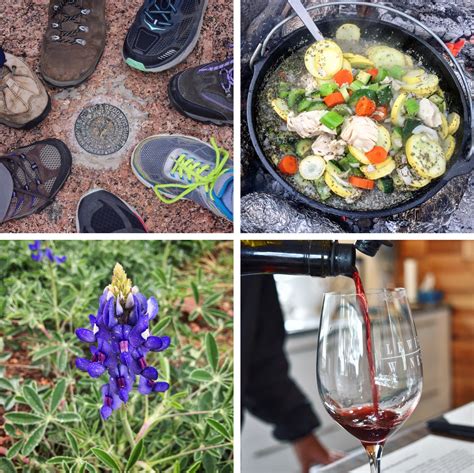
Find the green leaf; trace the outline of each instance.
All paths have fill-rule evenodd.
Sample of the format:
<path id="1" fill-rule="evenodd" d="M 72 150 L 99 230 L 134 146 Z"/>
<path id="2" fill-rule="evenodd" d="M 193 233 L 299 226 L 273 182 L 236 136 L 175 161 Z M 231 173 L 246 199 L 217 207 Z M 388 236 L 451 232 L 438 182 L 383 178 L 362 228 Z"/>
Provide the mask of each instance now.
<path id="1" fill-rule="evenodd" d="M 143 439 L 142 439 L 135 445 L 131 453 L 126 465 L 125 471 L 130 471 L 137 462 L 141 457 L 143 453 L 144 448 L 143 445 Z"/>
<path id="2" fill-rule="evenodd" d="M 195 463 L 185 472 L 188 473 L 196 473 L 199 469 L 201 465 L 201 463 L 200 461 Z"/>
<path id="3" fill-rule="evenodd" d="M 196 303 L 197 304 L 199 305 L 200 298 L 199 293 L 199 291 L 195 283 L 193 282 L 191 282 L 191 286 L 193 294 L 194 299 Z"/>
<path id="4" fill-rule="evenodd" d="M 60 379 L 56 385 L 52 394 L 50 404 L 50 409 L 51 413 L 55 412 L 60 402 L 63 398 L 66 390 L 66 380 L 64 379 Z"/>
<path id="5" fill-rule="evenodd" d="M 48 424 L 44 424 L 37 427 L 30 435 L 29 433 L 29 437 L 22 450 L 22 455 L 28 456 L 36 447 L 40 443 L 44 436 Z"/>
<path id="6" fill-rule="evenodd" d="M 192 372 L 190 376 L 193 380 L 200 381 L 211 381 L 212 379 L 212 375 L 207 371 L 203 369 L 197 369 Z"/>
<path id="7" fill-rule="evenodd" d="M 98 448 L 92 448 L 91 450 L 98 459 L 107 466 L 115 470 L 120 471 L 121 471 L 121 469 L 120 465 L 115 458 L 113 458 L 110 454 L 103 450 Z"/>
<path id="8" fill-rule="evenodd" d="M 85 462 L 85 465 L 87 469 L 89 472 L 90 473 L 98 473 L 97 470 L 92 464 Z"/>
<path id="9" fill-rule="evenodd" d="M 202 461 L 203 466 L 206 473 L 213 473 L 217 471 L 217 463 L 215 457 L 206 452 L 205 452 L 203 456 Z"/>
<path id="10" fill-rule="evenodd" d="M 45 409 L 44 404 L 42 400 L 38 394 L 35 389 L 30 386 L 23 386 L 23 395 L 30 406 L 34 410 L 40 414 L 45 414 Z"/>
<path id="11" fill-rule="evenodd" d="M 68 362 L 67 355 L 67 351 L 65 350 L 60 350 L 62 351 L 58 352 L 56 362 L 58 369 L 60 372 L 64 372 L 66 370 L 67 366 L 67 360 Z"/>
<path id="12" fill-rule="evenodd" d="M 15 457 L 18 454 L 22 447 L 24 442 L 22 441 L 24 440 L 20 440 L 11 447 L 9 449 L 6 455 L 7 458 L 11 459 Z"/>
<path id="13" fill-rule="evenodd" d="M 0 389 L 11 391 L 15 391 L 15 389 L 13 385 L 9 380 L 5 378 L 1 378 L 0 381 Z"/>
<path id="14" fill-rule="evenodd" d="M 58 456 L 48 459 L 46 463 L 51 464 L 60 464 L 64 462 L 68 463 L 77 460 L 73 457 L 67 456 Z"/>
<path id="15" fill-rule="evenodd" d="M 61 348 L 58 346 L 49 346 L 34 352 L 32 356 L 32 361 L 36 361 L 58 351 Z"/>
<path id="16" fill-rule="evenodd" d="M 158 335 L 171 323 L 172 319 L 171 315 L 166 317 L 163 317 L 155 326 L 153 329 L 153 333 L 157 335 Z"/>
<path id="17" fill-rule="evenodd" d="M 64 412 L 66 413 L 61 413 L 57 414 L 56 418 L 59 422 L 64 423 L 73 422 L 77 422 L 81 420 L 81 418 L 78 414 L 71 412 Z"/>
<path id="18" fill-rule="evenodd" d="M 68 440 L 70 445 L 76 456 L 79 456 L 79 449 L 77 441 L 75 437 L 72 433 L 68 432 L 66 432 L 66 436 Z"/>
<path id="19" fill-rule="evenodd" d="M 14 424 L 21 425 L 31 425 L 36 424 L 43 421 L 43 417 L 34 414 L 21 412 L 15 412 L 13 413 L 9 413 L 5 414 L 5 418 L 10 422 Z"/>
<path id="20" fill-rule="evenodd" d="M 173 468 L 173 473 L 181 473 L 181 465 L 179 460 L 177 460 L 174 465 Z"/>
<path id="21" fill-rule="evenodd" d="M 208 332 L 205 339 L 206 351 L 207 358 L 210 365 L 213 371 L 215 372 L 217 368 L 218 364 L 218 348 L 214 336 L 209 332 Z"/>
<path id="22" fill-rule="evenodd" d="M 232 436 L 222 424 L 213 419 L 207 419 L 207 422 L 210 427 L 221 435 L 226 439 L 228 440 L 232 440 Z"/>
<path id="23" fill-rule="evenodd" d="M 16 473 L 16 470 L 13 464 L 9 459 L 5 458 L 0 458 L 0 471 L 3 473 Z"/>

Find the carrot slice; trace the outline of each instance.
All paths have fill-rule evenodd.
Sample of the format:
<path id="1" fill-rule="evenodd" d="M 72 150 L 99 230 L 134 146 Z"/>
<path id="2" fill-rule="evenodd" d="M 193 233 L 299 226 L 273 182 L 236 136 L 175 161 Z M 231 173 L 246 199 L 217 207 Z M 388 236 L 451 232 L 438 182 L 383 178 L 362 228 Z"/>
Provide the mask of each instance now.
<path id="1" fill-rule="evenodd" d="M 343 95 L 339 92 L 334 92 L 323 99 L 324 103 L 329 107 L 331 107 L 335 106 L 339 104 L 344 104 L 345 102 Z"/>
<path id="2" fill-rule="evenodd" d="M 333 80 L 340 86 L 341 86 L 346 83 L 350 85 L 353 81 L 353 78 L 352 71 L 346 69 L 342 69 L 333 76 Z"/>
<path id="3" fill-rule="evenodd" d="M 279 170 L 284 174 L 291 175 L 295 175 L 298 170 L 298 161 L 296 157 L 291 155 L 285 155 L 280 161 L 278 165 Z"/>
<path id="4" fill-rule="evenodd" d="M 378 74 L 378 70 L 377 68 L 373 68 L 371 69 L 367 69 L 366 72 L 370 74 L 372 77 L 372 79 L 375 79 Z"/>
<path id="5" fill-rule="evenodd" d="M 363 189 L 371 190 L 375 187 L 375 183 L 374 181 L 356 176 L 350 176 L 348 180 L 350 184 L 356 187 Z"/>
<path id="6" fill-rule="evenodd" d="M 383 106 L 378 106 L 375 111 L 371 116 L 372 119 L 378 122 L 380 122 L 384 121 L 388 114 L 388 110 L 387 107 Z"/>
<path id="7" fill-rule="evenodd" d="M 379 164 L 383 162 L 387 159 L 388 154 L 387 150 L 380 146 L 375 146 L 373 149 L 366 153 L 365 154 L 366 156 L 372 164 Z"/>
<path id="8" fill-rule="evenodd" d="M 355 110 L 356 115 L 361 116 L 368 116 L 372 115 L 375 111 L 376 109 L 376 105 L 374 101 L 365 96 L 362 96 L 358 101 L 356 105 Z"/>

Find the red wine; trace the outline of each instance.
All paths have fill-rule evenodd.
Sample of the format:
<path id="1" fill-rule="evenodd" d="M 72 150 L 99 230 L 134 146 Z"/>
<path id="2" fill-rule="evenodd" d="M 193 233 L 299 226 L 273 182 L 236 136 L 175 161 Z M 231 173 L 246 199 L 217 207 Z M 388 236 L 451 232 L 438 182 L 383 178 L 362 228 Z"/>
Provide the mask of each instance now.
<path id="1" fill-rule="evenodd" d="M 377 410 L 372 406 L 368 405 L 359 407 L 339 410 L 331 414 L 334 419 L 350 433 L 357 438 L 364 444 L 383 444 L 391 431 L 401 425 L 409 414 L 402 415 L 392 410 Z"/>
<path id="2" fill-rule="evenodd" d="M 375 383 L 375 362 L 372 349 L 371 326 L 369 314 L 367 298 L 365 292 L 358 270 L 355 267 L 352 277 L 355 284 L 356 294 L 364 319 L 366 334 L 366 349 L 368 358 L 369 370 L 369 377 L 371 385 L 373 407 L 376 414 L 379 407 L 379 399 L 377 387 Z"/>

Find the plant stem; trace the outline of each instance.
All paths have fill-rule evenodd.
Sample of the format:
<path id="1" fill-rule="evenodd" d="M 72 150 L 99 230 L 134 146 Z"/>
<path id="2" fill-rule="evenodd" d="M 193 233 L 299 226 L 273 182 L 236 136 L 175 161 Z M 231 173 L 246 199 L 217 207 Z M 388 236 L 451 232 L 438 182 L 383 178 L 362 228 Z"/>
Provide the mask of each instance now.
<path id="1" fill-rule="evenodd" d="M 154 461 L 155 462 L 149 463 L 153 466 L 164 462 L 173 460 L 199 452 L 208 451 L 210 450 L 232 446 L 232 442 L 227 442 L 222 444 L 202 447 L 192 450 L 186 451 Z"/>
<path id="2" fill-rule="evenodd" d="M 128 415 L 126 406 L 124 405 L 122 409 L 120 410 L 121 416 L 123 422 L 124 430 L 131 447 L 132 449 L 135 445 L 134 438 L 134 434 L 132 430 L 128 419 Z"/>
<path id="3" fill-rule="evenodd" d="M 54 268 L 52 263 L 48 263 L 48 267 L 51 286 L 52 299 L 53 303 L 53 310 L 56 326 L 56 330 L 59 331 L 60 329 L 60 323 L 58 309 L 58 296 L 56 282 L 56 278 L 54 272 Z"/>

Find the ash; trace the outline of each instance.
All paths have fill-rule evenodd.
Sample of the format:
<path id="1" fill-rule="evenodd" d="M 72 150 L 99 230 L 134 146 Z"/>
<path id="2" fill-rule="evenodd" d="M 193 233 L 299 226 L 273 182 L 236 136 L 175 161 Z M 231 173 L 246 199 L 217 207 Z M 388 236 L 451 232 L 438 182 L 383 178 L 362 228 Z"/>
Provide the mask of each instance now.
<path id="1" fill-rule="evenodd" d="M 474 231 L 474 174 L 453 179 L 429 201 L 417 208 L 395 216 L 363 222 L 352 222 L 328 217 L 317 211 L 308 208 L 294 201 L 293 197 L 267 173 L 262 168 L 250 142 L 244 111 L 242 117 L 242 190 L 241 219 L 242 231 L 256 233 L 262 232 L 291 233 L 355 232 L 406 233 L 466 233 Z M 471 86 L 471 98 L 474 99 L 474 0 L 394 0 L 370 2 L 392 6 L 418 19 L 431 29 L 446 43 L 465 38 L 466 44 L 457 58 L 464 70 Z M 278 22 L 291 15 L 292 11 L 286 0 L 242 0 L 242 96 L 244 101 L 251 78 L 251 72 L 248 63 L 255 48 Z M 331 16 L 339 13 L 367 15 L 375 15 L 383 20 L 393 22 L 427 40 L 428 33 L 400 17 L 370 8 L 350 6 L 327 7 L 312 13 L 312 17 Z M 277 43 L 282 37 L 301 26 L 300 19 L 293 19 L 272 40 Z M 325 0 L 305 0 L 305 7 L 329 2 Z"/>

